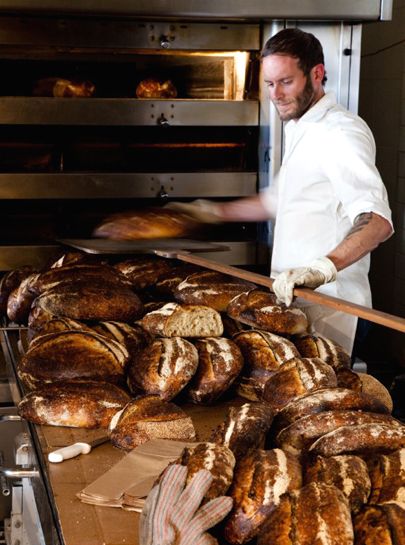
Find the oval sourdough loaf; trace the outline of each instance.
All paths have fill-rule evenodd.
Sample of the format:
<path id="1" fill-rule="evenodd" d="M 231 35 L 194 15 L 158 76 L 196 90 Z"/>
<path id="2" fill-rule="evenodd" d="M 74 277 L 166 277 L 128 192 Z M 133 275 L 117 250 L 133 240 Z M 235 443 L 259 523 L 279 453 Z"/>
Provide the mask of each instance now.
<path id="1" fill-rule="evenodd" d="M 371 482 L 371 494 L 368 502 L 373 504 L 377 503 L 396 502 L 405 504 L 405 448 L 401 448 L 387 455 L 380 455 L 372 457 L 368 462 L 369 471 Z"/>
<path id="2" fill-rule="evenodd" d="M 385 414 L 368 412 L 356 410 L 333 410 L 304 416 L 279 432 L 276 438 L 276 445 L 294 454 L 298 455 L 303 451 L 307 451 L 313 442 L 322 436 L 343 426 L 350 426 L 368 423 L 378 423 L 387 424 L 395 426 L 403 426 L 400 422 L 389 415 Z"/>
<path id="3" fill-rule="evenodd" d="M 296 457 L 284 452 L 280 448 L 268 451 L 257 449 L 238 461 L 233 482 L 228 494 L 233 498 L 233 508 L 226 520 L 224 531 L 224 535 L 227 541 L 234 545 L 240 545 L 249 541 L 257 535 L 262 524 L 275 507 L 279 504 L 281 496 L 289 491 L 301 488 L 302 484 L 302 474 L 301 467 Z"/>
<path id="4" fill-rule="evenodd" d="M 57 317 L 45 322 L 42 326 L 36 330 L 34 329 L 29 329 L 28 334 L 28 338 L 31 343 L 36 339 L 42 336 L 47 335 L 52 333 L 56 333 L 64 331 L 75 330 L 81 330 L 90 332 L 94 332 L 91 328 L 86 326 L 84 323 L 68 318 L 62 318 L 64 317 L 57 318 Z"/>
<path id="5" fill-rule="evenodd" d="M 250 289 L 254 289 L 256 286 L 249 282 L 214 271 L 204 270 L 206 271 L 197 272 L 189 276 L 182 282 L 177 287 L 174 292 L 174 296 L 177 301 L 187 304 L 207 305 L 219 311 L 226 311 L 229 303 L 235 296 Z"/>
<path id="6" fill-rule="evenodd" d="M 350 455 L 343 455 L 326 458 L 318 456 L 313 459 L 306 467 L 304 480 L 306 485 L 312 482 L 321 482 L 334 485 L 347 497 L 351 511 L 356 514 L 368 500 L 371 488 L 370 479 L 366 462 L 358 456 Z"/>
<path id="7" fill-rule="evenodd" d="M 143 328 L 136 324 L 130 325 L 126 323 L 115 321 L 107 321 L 105 322 L 100 322 L 93 327 L 93 330 L 100 334 L 116 341 L 125 346 L 131 358 L 133 358 L 137 355 L 138 351 L 143 349 L 152 342 L 152 338 Z"/>
<path id="8" fill-rule="evenodd" d="M 141 290 L 151 286 L 154 286 L 159 279 L 171 272 L 172 266 L 168 260 L 162 258 L 151 256 L 140 256 L 115 264 L 115 268 L 120 271 L 136 290 Z"/>
<path id="9" fill-rule="evenodd" d="M 18 374 L 22 382 L 29 388 L 35 388 L 45 383 L 64 381 L 74 381 L 93 380 L 117 383 L 124 383 L 124 372 L 129 356 L 125 347 L 114 341 L 93 332 L 71 330 L 54 333 L 37 338 L 26 353 L 20 360 L 18 364 Z"/>
<path id="10" fill-rule="evenodd" d="M 220 337 L 223 333 L 223 326 L 220 314 L 215 310 L 207 306 L 199 305 L 182 305 L 175 303 L 168 303 L 162 307 L 145 315 L 139 322 L 142 327 L 151 334 L 166 337 Z"/>
<path id="11" fill-rule="evenodd" d="M 311 445 L 309 452 L 325 456 L 332 456 L 347 453 L 362 453 L 362 454 L 393 451 L 405 447 L 405 425 L 397 426 L 399 425 L 376 423 L 368 423 L 349 426 L 343 426 L 322 436 Z"/>
<path id="12" fill-rule="evenodd" d="M 393 402 L 389 392 L 385 386 L 377 379 L 373 376 L 365 373 L 358 373 L 346 368 L 341 367 L 335 370 L 339 387 L 348 388 L 358 392 L 363 392 L 372 396 L 379 400 L 386 405 L 391 413 L 393 409 Z"/>
<path id="13" fill-rule="evenodd" d="M 192 420 L 183 410 L 174 404 L 163 400 L 157 396 L 150 395 L 138 398 L 129 402 L 123 409 L 115 414 L 110 423 L 110 435 L 113 445 L 128 451 L 152 439 L 168 439 L 184 441 L 195 441 L 195 432 Z"/>
<path id="14" fill-rule="evenodd" d="M 128 369 L 128 384 L 131 391 L 135 393 L 139 392 L 157 395 L 167 401 L 173 399 L 188 383 L 196 372 L 198 365 L 198 352 L 194 345 L 180 337 L 157 339 L 141 351 L 137 355 L 130 363 Z"/>
<path id="15" fill-rule="evenodd" d="M 210 441 L 229 447 L 235 455 L 236 461 L 245 455 L 252 449 L 263 448 L 265 441 L 266 435 L 271 425 L 274 415 L 274 413 L 267 404 L 261 403 L 246 403 L 239 407 L 231 407 L 225 419 L 212 433 Z"/>
<path id="16" fill-rule="evenodd" d="M 212 483 L 203 500 L 207 501 L 226 494 L 233 479 L 235 463 L 235 458 L 232 452 L 228 447 L 214 443 L 208 442 L 203 442 L 193 447 L 186 447 L 183 451 L 181 456 L 175 463 L 187 466 L 188 471 L 186 485 L 190 482 L 195 474 L 202 469 L 209 470 L 213 477 Z"/>
<path id="17" fill-rule="evenodd" d="M 38 275 L 37 273 L 33 273 L 23 279 L 17 288 L 11 291 L 7 300 L 7 317 L 12 321 L 21 324 L 26 323 L 30 312 L 31 306 L 35 298 L 35 294 L 30 291 L 30 284 L 35 280 Z"/>
<path id="18" fill-rule="evenodd" d="M 270 515 L 262 527 L 257 541 L 257 545 L 353 545 L 353 529 L 349 507 L 347 499 L 341 491 L 334 486 L 321 483 L 310 483 L 299 490 L 287 493 L 281 499 L 280 503 Z"/>
<path id="19" fill-rule="evenodd" d="M 187 388 L 187 396 L 193 403 L 200 404 L 210 404 L 217 400 L 222 394 L 228 390 L 242 369 L 243 365 L 243 357 L 237 345 L 231 340 L 221 337 L 209 337 L 197 340 L 193 342 L 197 349 L 199 361 L 197 370 Z"/>
<path id="20" fill-rule="evenodd" d="M 306 316 L 303 311 L 293 306 L 287 307 L 285 305 L 277 303 L 276 296 L 272 293 L 254 289 L 240 294 L 233 298 L 230 302 L 227 308 L 227 312 L 230 317 L 240 321 L 256 328 L 272 332 L 283 335 L 284 334 L 292 335 L 302 333 L 306 331 L 308 324 Z"/>
<path id="21" fill-rule="evenodd" d="M 358 514 L 354 519 L 355 545 L 403 545 L 405 542 L 405 510 L 403 504 L 387 503 L 389 504 L 368 506 Z"/>
<path id="22" fill-rule="evenodd" d="M 338 388 L 326 388 L 307 395 L 290 403 L 275 416 L 273 429 L 276 433 L 301 418 L 305 416 L 331 410 L 356 410 L 374 412 L 386 414 L 389 413 L 388 408 L 378 400 L 366 394 L 348 389 Z"/>
<path id="23" fill-rule="evenodd" d="M 58 426 L 62 426 L 86 428 L 107 428 L 112 417 L 130 401 L 129 395 L 123 390 L 115 385 L 103 382 L 86 381 L 73 383 L 63 382 L 43 386 L 25 396 L 18 405 L 18 413 L 25 419 L 36 424 Z"/>
<path id="24" fill-rule="evenodd" d="M 284 363 L 278 371 L 268 379 L 264 386 L 263 395 L 263 399 L 275 411 L 279 410 L 286 406 L 289 402 L 313 391 L 328 387 L 333 387 L 337 385 L 336 375 L 332 367 L 325 363 L 319 358 L 295 358 Z"/>
<path id="25" fill-rule="evenodd" d="M 180 263 L 180 264 L 173 266 L 173 268 L 163 276 L 158 279 L 153 290 L 160 296 L 164 296 L 164 298 L 172 300 L 174 299 L 174 293 L 178 285 L 182 282 L 189 276 L 201 270 L 201 268 L 191 264 L 185 263 Z"/>
<path id="26" fill-rule="evenodd" d="M 2 276 L 0 282 L 0 314 L 5 315 L 7 311 L 7 304 L 10 293 L 18 287 L 24 279 L 36 272 L 31 266 L 23 266 L 21 268 L 9 271 Z"/>
<path id="27" fill-rule="evenodd" d="M 341 346 L 332 340 L 320 335 L 310 334 L 294 337 L 294 342 L 302 357 L 312 358 L 315 357 L 319 357 L 334 368 L 344 367 L 349 368 L 351 365 L 351 357 Z"/>

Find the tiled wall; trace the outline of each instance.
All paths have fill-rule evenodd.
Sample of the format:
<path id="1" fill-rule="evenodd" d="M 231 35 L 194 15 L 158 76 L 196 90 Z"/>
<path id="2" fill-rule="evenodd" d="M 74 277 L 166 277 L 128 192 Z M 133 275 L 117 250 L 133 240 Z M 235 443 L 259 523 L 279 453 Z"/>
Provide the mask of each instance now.
<path id="1" fill-rule="evenodd" d="M 359 113 L 369 124 L 375 137 L 377 146 L 377 164 L 388 191 L 396 231 L 395 236 L 378 248 L 372 255 L 372 268 L 370 277 L 372 286 L 374 307 L 405 318 L 405 40 L 405 0 L 394 0 L 392 21 L 368 24 L 363 25 L 362 53 Z M 377 334 L 381 337 L 388 360 L 396 363 L 405 370 L 405 334 L 377 330 Z"/>

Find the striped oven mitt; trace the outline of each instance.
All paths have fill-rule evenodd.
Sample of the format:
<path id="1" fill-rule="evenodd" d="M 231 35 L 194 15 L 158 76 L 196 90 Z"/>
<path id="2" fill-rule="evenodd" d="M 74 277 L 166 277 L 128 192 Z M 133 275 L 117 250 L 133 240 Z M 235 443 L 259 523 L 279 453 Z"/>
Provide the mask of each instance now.
<path id="1" fill-rule="evenodd" d="M 159 484 L 152 489 L 146 500 L 140 519 L 140 545 L 215 545 L 218 541 L 205 531 L 212 527 L 222 520 L 232 508 L 232 498 L 223 496 L 214 499 L 200 507 L 201 502 L 209 488 L 213 478 L 210 472 L 206 470 L 200 470 L 186 487 L 187 467 L 176 464 L 167 468 Z"/>

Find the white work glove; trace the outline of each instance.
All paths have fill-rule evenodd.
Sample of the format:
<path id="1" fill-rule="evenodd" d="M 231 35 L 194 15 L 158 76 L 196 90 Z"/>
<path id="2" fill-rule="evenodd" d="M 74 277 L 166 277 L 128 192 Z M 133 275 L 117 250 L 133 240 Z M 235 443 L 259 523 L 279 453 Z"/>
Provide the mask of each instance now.
<path id="1" fill-rule="evenodd" d="M 214 526 L 228 514 L 232 507 L 233 499 L 225 496 L 218 497 L 199 507 L 203 498 L 211 485 L 213 478 L 210 472 L 206 470 L 201 470 L 195 474 L 190 483 L 185 487 L 187 476 L 187 467 L 175 464 L 167 468 L 159 484 L 152 489 L 147 498 L 140 519 L 139 533 L 140 537 L 140 545 L 217 545 L 216 539 L 205 531 Z"/>
<path id="2" fill-rule="evenodd" d="M 328 257 L 323 257 L 315 260 L 306 267 L 301 267 L 285 271 L 279 274 L 273 282 L 272 289 L 276 295 L 278 300 L 282 302 L 287 306 L 291 305 L 293 298 L 293 290 L 295 286 L 301 286 L 314 289 L 322 285 L 336 280 L 337 270 L 333 262 Z"/>
<path id="3" fill-rule="evenodd" d="M 180 212 L 188 215 L 197 221 L 203 223 L 218 223 L 222 221 L 219 212 L 219 208 L 218 204 L 212 201 L 204 199 L 197 199 L 189 203 L 175 202 L 168 203 L 165 207 L 166 208 Z"/>

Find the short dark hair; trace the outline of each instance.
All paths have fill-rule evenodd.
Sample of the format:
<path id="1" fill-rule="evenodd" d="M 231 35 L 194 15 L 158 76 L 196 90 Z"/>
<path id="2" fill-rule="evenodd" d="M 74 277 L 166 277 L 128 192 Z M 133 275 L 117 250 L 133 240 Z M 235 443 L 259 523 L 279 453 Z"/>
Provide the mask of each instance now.
<path id="1" fill-rule="evenodd" d="M 267 41 L 262 50 L 261 57 L 264 58 L 270 55 L 275 54 L 290 56 L 298 59 L 298 65 L 303 72 L 307 76 L 312 68 L 318 64 L 324 64 L 324 58 L 323 49 L 321 43 L 313 34 L 305 32 L 297 28 L 290 28 L 281 30 Z M 324 84 L 327 80 L 326 75 L 321 83 Z"/>

